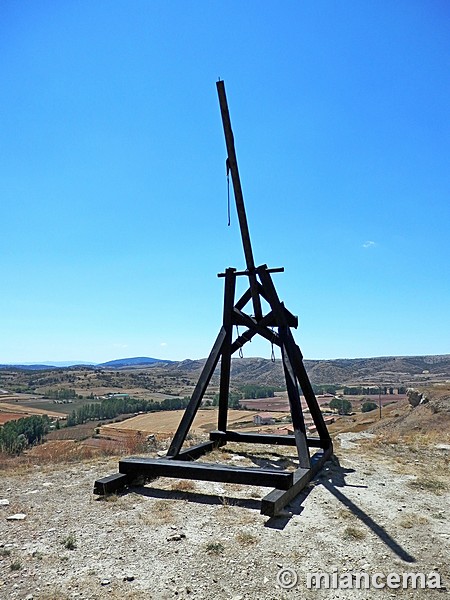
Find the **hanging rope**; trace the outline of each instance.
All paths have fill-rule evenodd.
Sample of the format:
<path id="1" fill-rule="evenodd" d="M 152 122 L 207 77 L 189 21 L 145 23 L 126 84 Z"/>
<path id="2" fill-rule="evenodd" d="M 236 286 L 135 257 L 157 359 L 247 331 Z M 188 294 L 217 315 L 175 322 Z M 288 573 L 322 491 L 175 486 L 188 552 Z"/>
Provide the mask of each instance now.
<path id="1" fill-rule="evenodd" d="M 273 339 L 271 342 L 271 360 L 274 364 L 275 363 L 275 359 L 274 346 Z M 272 328 L 272 333 L 274 333 L 273 330 Z"/>
<path id="2" fill-rule="evenodd" d="M 243 358 L 243 355 L 242 346 L 240 346 L 239 350 L 239 354 L 238 352 L 240 358 Z M 239 338 L 240 337 L 239 330 L 238 324 L 237 326 L 236 324 L 237 338 Z"/>
<path id="3" fill-rule="evenodd" d="M 230 200 L 230 182 L 229 178 L 230 166 L 228 158 L 227 157 L 226 163 L 227 183 L 227 201 L 228 221 L 228 226 L 230 226 L 231 221 Z"/>

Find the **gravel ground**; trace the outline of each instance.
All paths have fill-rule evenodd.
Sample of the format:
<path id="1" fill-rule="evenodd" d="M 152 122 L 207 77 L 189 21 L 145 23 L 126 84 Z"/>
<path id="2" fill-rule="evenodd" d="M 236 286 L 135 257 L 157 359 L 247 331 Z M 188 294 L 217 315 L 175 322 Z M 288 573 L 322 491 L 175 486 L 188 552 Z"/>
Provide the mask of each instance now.
<path id="1" fill-rule="evenodd" d="M 289 507 L 290 513 L 272 520 L 260 515 L 260 499 L 269 489 L 225 484 L 161 479 L 123 495 L 99 500 L 92 493 L 94 480 L 117 471 L 117 459 L 95 459 L 75 464 L 34 467 L 23 471 L 2 473 L 0 492 L 0 598 L 5 600 L 128 599 L 288 599 L 292 598 L 353 599 L 430 597 L 443 598 L 450 594 L 449 554 L 450 530 L 448 518 L 449 490 L 423 484 L 414 487 L 414 460 L 421 469 L 418 456 L 400 462 L 379 451 L 370 451 L 364 446 L 372 440 L 346 433 L 335 446 L 336 458 L 316 481 Z M 436 571 L 440 574 L 442 589 L 334 589 L 306 589 L 307 572 L 330 572 L 340 577 L 349 572 L 385 573 L 426 573 Z M 281 586 L 278 576 L 284 568 L 282 584 L 288 585 L 294 572 L 299 581 L 291 589 Z M 25 514 L 24 520 L 7 520 L 14 514 Z"/>

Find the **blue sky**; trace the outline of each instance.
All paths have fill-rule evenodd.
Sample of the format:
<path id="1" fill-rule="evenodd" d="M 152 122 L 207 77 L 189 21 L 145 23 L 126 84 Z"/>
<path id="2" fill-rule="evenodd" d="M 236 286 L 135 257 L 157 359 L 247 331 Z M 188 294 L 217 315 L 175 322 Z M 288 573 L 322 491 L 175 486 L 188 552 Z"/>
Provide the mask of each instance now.
<path id="1" fill-rule="evenodd" d="M 323 1 L 84 1 L 4 0 L 0 5 L 0 217 L 0 362 L 59 360 L 102 361 L 125 356 L 151 356 L 176 360 L 207 356 L 221 324 L 223 281 L 215 276 L 229 266 L 245 267 L 235 211 L 228 229 L 226 209 L 225 147 L 215 84 L 218 77 L 225 80 L 256 264 L 285 267 L 285 273 L 273 276 L 280 296 L 301 321 L 295 336 L 306 358 L 326 358 L 450 353 L 449 201 L 450 181 L 450 68 L 449 4 L 445 1 L 349 2 Z M 268 342 L 253 341 L 243 354 L 270 357 Z"/>

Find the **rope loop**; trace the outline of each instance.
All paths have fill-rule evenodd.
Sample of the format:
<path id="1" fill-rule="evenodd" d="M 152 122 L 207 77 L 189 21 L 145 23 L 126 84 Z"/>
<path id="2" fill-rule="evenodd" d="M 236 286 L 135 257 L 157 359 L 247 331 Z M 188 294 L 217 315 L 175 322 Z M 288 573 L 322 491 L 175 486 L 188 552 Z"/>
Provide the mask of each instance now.
<path id="1" fill-rule="evenodd" d="M 228 227 L 230 226 L 231 222 L 230 198 L 230 181 L 229 177 L 230 167 L 229 160 L 227 157 L 226 163 L 226 167 L 227 187 L 227 203 L 228 223 Z"/>
<path id="2" fill-rule="evenodd" d="M 238 354 L 240 358 L 244 358 L 243 357 L 242 345 L 241 347 L 240 345 Z M 237 338 L 239 338 L 240 337 L 239 330 L 238 324 L 237 326 L 236 324 Z"/>

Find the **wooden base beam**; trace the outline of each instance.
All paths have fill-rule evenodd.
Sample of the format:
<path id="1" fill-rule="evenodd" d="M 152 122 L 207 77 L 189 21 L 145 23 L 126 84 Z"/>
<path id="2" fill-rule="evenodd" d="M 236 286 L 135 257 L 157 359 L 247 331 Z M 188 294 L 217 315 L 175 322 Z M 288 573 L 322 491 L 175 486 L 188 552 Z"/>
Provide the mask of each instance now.
<path id="1" fill-rule="evenodd" d="M 321 469 L 326 461 L 330 459 L 333 451 L 331 447 L 324 451 L 319 451 L 311 457 L 311 469 L 304 469 L 300 468 L 295 471 L 293 484 L 289 489 L 285 491 L 274 489 L 261 500 L 261 514 L 272 517 L 278 514 L 299 494 Z"/>
<path id="2" fill-rule="evenodd" d="M 281 445 L 288 446 L 296 446 L 295 436 L 293 435 L 256 434 L 252 433 L 243 433 L 227 430 L 225 431 L 214 431 L 210 432 L 210 440 L 215 441 L 223 445 L 228 442 L 232 442 L 256 444 Z M 307 438 L 307 443 L 309 447 L 327 449 L 330 444 L 330 440 L 322 440 L 318 438 Z"/>
<path id="3" fill-rule="evenodd" d="M 129 481 L 127 474 L 117 473 L 97 480 L 94 483 L 94 488 L 93 493 L 102 496 L 112 494 L 122 490 L 128 485 Z"/>
<path id="4" fill-rule="evenodd" d="M 155 459 L 130 457 L 119 461 L 119 472 L 128 476 L 132 479 L 136 476 L 142 476 L 146 478 L 154 478 L 159 476 L 185 479 L 189 479 L 262 486 L 286 490 L 292 486 L 294 476 L 292 472 L 255 468 L 245 468 L 230 466 L 214 463 L 194 463 L 172 459 Z"/>

